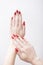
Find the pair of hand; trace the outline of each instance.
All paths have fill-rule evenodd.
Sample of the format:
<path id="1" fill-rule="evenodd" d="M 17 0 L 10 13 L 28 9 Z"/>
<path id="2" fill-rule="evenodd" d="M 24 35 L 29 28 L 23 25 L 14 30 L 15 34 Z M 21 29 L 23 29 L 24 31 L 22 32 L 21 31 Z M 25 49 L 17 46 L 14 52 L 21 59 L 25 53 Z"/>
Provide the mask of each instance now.
<path id="1" fill-rule="evenodd" d="M 22 59 L 23 61 L 30 62 L 32 63 L 32 62 L 36 56 L 36 54 L 32 45 L 30 44 L 29 43 L 29 42 L 24 39 L 25 31 L 25 22 L 22 22 L 22 16 L 21 12 L 17 10 L 14 14 L 12 18 L 11 19 L 11 28 L 10 26 L 11 33 L 11 37 L 13 34 L 12 41 L 14 41 L 14 43 L 15 47 L 19 50 L 18 51 L 17 53 L 21 60 Z M 18 35 L 19 36 L 15 39 L 14 40 L 14 35 Z"/>

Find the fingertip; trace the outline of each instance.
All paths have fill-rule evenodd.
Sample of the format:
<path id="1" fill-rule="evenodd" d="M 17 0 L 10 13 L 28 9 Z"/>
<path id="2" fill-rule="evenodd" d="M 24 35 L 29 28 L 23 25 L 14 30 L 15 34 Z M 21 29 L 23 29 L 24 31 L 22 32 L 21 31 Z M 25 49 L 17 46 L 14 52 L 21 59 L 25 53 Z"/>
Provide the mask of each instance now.
<path id="1" fill-rule="evenodd" d="M 15 48 L 15 51 L 18 52 L 18 50 L 19 49 Z"/>
<path id="2" fill-rule="evenodd" d="M 21 14 L 20 10 L 19 13 L 20 14 Z"/>
<path id="3" fill-rule="evenodd" d="M 14 15 L 16 15 L 16 12 L 14 12 Z"/>
<path id="4" fill-rule="evenodd" d="M 25 39 L 23 37 L 20 38 Z"/>
<path id="5" fill-rule="evenodd" d="M 13 20 L 13 17 L 11 17 L 11 20 Z"/>
<path id="6" fill-rule="evenodd" d="M 13 36 L 18 38 L 20 36 L 13 34 Z"/>
<path id="7" fill-rule="evenodd" d="M 16 10 L 16 14 L 17 13 L 20 11 Z"/>
<path id="8" fill-rule="evenodd" d="M 15 37 L 11 36 L 12 39 L 15 39 L 13 38 Z"/>
<path id="9" fill-rule="evenodd" d="M 24 27 L 25 25 L 25 20 L 23 23 Z"/>

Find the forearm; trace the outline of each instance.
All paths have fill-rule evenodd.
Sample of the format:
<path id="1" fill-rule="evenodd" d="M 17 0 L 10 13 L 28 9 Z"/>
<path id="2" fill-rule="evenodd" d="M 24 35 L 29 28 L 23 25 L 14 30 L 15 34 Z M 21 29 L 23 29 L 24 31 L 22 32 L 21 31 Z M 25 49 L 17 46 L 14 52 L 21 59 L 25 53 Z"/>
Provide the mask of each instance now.
<path id="1" fill-rule="evenodd" d="M 32 65 L 43 65 L 43 61 L 37 57 L 33 60 Z"/>
<path id="2" fill-rule="evenodd" d="M 8 50 L 7 54 L 5 58 L 4 65 L 14 65 L 15 61 L 16 53 L 15 48 L 13 44 L 11 44 L 8 49 Z"/>

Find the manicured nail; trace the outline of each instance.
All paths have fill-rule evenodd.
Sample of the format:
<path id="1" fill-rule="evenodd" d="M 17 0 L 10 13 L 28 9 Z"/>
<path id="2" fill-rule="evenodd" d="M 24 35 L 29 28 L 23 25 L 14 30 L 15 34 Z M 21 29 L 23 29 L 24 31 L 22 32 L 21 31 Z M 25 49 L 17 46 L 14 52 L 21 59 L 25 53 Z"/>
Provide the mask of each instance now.
<path id="1" fill-rule="evenodd" d="M 10 18 L 13 19 L 13 17 Z"/>
<path id="2" fill-rule="evenodd" d="M 13 34 L 14 37 L 18 37 L 20 36 L 16 35 Z"/>
<path id="3" fill-rule="evenodd" d="M 15 11 L 18 13 L 18 10 Z"/>
<path id="4" fill-rule="evenodd" d="M 13 36 L 15 37 L 14 33 Z"/>
<path id="5" fill-rule="evenodd" d="M 16 12 L 13 14 L 16 15 Z"/>
<path id="6" fill-rule="evenodd" d="M 25 39 L 23 37 L 20 38 Z"/>
<path id="7" fill-rule="evenodd" d="M 11 36 L 12 39 L 15 39 L 13 38 L 15 37 Z"/>
<path id="8" fill-rule="evenodd" d="M 19 13 L 20 14 L 21 14 L 20 10 Z"/>
<path id="9" fill-rule="evenodd" d="M 23 25 L 25 25 L 25 22 L 23 22 Z"/>
<path id="10" fill-rule="evenodd" d="M 20 36 L 16 35 L 17 38 Z"/>
<path id="11" fill-rule="evenodd" d="M 18 52 L 18 50 L 19 49 L 15 48 L 16 52 Z"/>

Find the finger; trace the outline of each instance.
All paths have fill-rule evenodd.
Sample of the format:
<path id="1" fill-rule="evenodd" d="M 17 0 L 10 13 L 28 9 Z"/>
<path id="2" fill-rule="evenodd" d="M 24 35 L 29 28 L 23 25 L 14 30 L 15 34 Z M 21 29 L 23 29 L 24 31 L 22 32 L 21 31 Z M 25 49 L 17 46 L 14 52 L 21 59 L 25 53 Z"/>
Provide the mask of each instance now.
<path id="1" fill-rule="evenodd" d="M 20 44 L 24 43 L 19 39 L 18 40 L 19 36 L 17 35 L 12 34 L 14 35 L 11 37 L 11 38 L 17 42 L 17 45 L 18 43 L 21 47 L 24 46 Z M 20 41 L 21 41 L 21 42 L 20 43 Z"/>
<path id="2" fill-rule="evenodd" d="M 27 42 L 24 38 L 16 35 L 16 38 L 15 35 L 12 36 L 14 36 L 16 41 L 21 45 L 21 47 L 25 46 Z"/>
<path id="3" fill-rule="evenodd" d="M 17 53 L 20 58 L 21 58 L 21 50 L 19 48 Z"/>
<path id="4" fill-rule="evenodd" d="M 19 28 L 23 27 L 22 26 L 22 16 L 20 10 L 19 12 Z"/>
<path id="5" fill-rule="evenodd" d="M 14 15 L 12 18 L 11 16 L 11 26 L 14 27 L 15 25 L 15 19 L 14 21 L 15 17 Z"/>
<path id="6" fill-rule="evenodd" d="M 21 46 L 15 39 L 16 44 L 15 45 L 17 49 L 18 52 L 16 53 L 20 54 L 24 52 L 26 50 L 22 47 Z M 18 43 L 18 44 L 17 45 L 17 43 Z"/>
<path id="7" fill-rule="evenodd" d="M 15 48 L 16 52 L 18 52 L 18 48 Z"/>
<path id="8" fill-rule="evenodd" d="M 19 51 L 18 53 L 17 53 L 20 59 L 22 59 L 21 53 L 22 54 L 20 50 Z"/>
<path id="9" fill-rule="evenodd" d="M 14 39 L 14 43 L 16 47 L 16 48 L 21 49 L 22 47 L 21 46 L 16 39 Z"/>
<path id="10" fill-rule="evenodd" d="M 19 38 L 16 38 L 16 40 L 19 46 L 20 44 L 21 48 L 24 48 L 26 45 L 27 44 L 23 41 L 21 37 L 17 37 Z M 21 38 L 21 39 L 20 40 L 20 38 Z"/>
<path id="11" fill-rule="evenodd" d="M 20 41 L 24 44 L 24 48 L 25 47 L 29 45 L 30 47 L 31 44 L 25 39 L 20 37 L 20 36 L 18 37 L 19 41 Z"/>
<path id="12" fill-rule="evenodd" d="M 24 47 L 26 44 L 25 39 L 24 38 L 19 36 L 18 38 L 19 42 L 23 43 Z"/>
<path id="13" fill-rule="evenodd" d="M 25 22 L 24 20 L 22 27 L 23 25 L 23 31 L 25 36 Z"/>
<path id="14" fill-rule="evenodd" d="M 13 23 L 14 27 L 16 23 L 15 19 L 16 17 L 16 12 L 14 12 L 13 21 L 14 21 Z"/>
<path id="15" fill-rule="evenodd" d="M 15 40 L 21 48 L 23 48 L 23 44 L 17 37 Z"/>
<path id="16" fill-rule="evenodd" d="M 12 28 L 13 17 L 11 17 L 11 26 Z"/>
<path id="17" fill-rule="evenodd" d="M 21 51 L 23 53 L 25 51 L 26 45 L 23 45 L 17 38 L 15 39 L 14 40 L 14 44 L 18 50 L 19 51 Z M 20 44 L 19 45 L 19 43 L 20 43 Z M 22 44 L 22 45 L 21 46 L 21 44 Z"/>
<path id="18" fill-rule="evenodd" d="M 16 13 L 15 16 L 15 27 L 18 27 L 19 18 L 18 15 L 18 10 L 14 13 Z"/>

